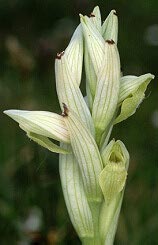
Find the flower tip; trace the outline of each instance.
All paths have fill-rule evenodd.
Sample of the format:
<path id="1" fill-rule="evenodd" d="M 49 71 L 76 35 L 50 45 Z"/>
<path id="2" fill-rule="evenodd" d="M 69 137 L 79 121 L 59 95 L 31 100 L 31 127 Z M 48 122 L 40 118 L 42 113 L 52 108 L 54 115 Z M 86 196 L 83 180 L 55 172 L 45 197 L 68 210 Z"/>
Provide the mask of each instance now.
<path id="1" fill-rule="evenodd" d="M 10 110 L 6 110 L 2 112 L 5 114 L 8 115 L 8 111 Z"/>
<path id="2" fill-rule="evenodd" d="M 11 117 L 14 115 L 18 115 L 16 114 L 20 111 L 18 110 L 10 109 L 12 110 L 7 110 L 3 111 L 3 113 Z"/>
<path id="3" fill-rule="evenodd" d="M 14 120 L 19 123 L 20 119 L 22 115 L 21 116 L 22 112 L 22 111 L 14 109 L 9 109 L 11 110 L 6 110 L 2 112 Z M 23 112 L 25 112 L 24 110 Z"/>
<path id="4" fill-rule="evenodd" d="M 11 110 L 6 110 L 2 112 L 14 120 L 18 122 L 19 122 L 19 118 L 21 117 L 23 112 L 27 112 L 23 110 L 24 111 L 13 109 L 9 109 Z"/>
<path id="5" fill-rule="evenodd" d="M 117 16 L 117 13 L 115 9 L 111 11 L 113 12 L 112 13 Z"/>
<path id="6" fill-rule="evenodd" d="M 99 8 L 98 4 L 97 7 L 96 5 L 93 11 L 96 11 L 94 10 L 99 9 Z"/>
<path id="7" fill-rule="evenodd" d="M 81 23 L 86 23 L 86 20 L 90 18 L 89 17 L 85 15 L 85 16 L 81 14 L 79 14 Z"/>
<path id="8" fill-rule="evenodd" d="M 85 17 L 81 14 L 79 14 L 79 17 L 82 19 Z"/>
<path id="9" fill-rule="evenodd" d="M 145 76 L 149 79 L 152 79 L 150 81 L 155 78 L 155 75 L 151 74 L 152 73 L 148 73 L 143 76 Z"/>

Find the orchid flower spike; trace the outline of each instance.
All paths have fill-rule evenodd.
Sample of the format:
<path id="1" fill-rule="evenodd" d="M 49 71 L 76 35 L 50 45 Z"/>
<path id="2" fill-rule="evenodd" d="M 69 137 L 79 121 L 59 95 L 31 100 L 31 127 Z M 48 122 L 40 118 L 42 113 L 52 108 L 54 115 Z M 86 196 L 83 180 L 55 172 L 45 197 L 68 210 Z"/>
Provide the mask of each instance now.
<path id="1" fill-rule="evenodd" d="M 128 174 L 129 158 L 129 154 L 123 142 L 119 140 L 110 140 L 111 133 L 114 126 L 133 115 L 144 98 L 147 87 L 150 82 L 154 77 L 152 74 L 148 73 L 138 76 L 130 75 L 122 77 L 119 53 L 117 45 L 118 39 L 118 18 L 115 10 L 112 10 L 104 22 L 102 22 L 100 10 L 97 5 L 88 17 L 80 14 L 80 23 L 74 32 L 68 46 L 65 50 L 57 54 L 55 61 L 55 66 L 56 88 L 62 113 L 58 114 L 52 112 L 42 111 L 8 110 L 3 112 L 18 123 L 21 129 L 25 131 L 28 137 L 49 151 L 59 153 L 59 169 L 64 198 L 71 221 L 83 245 L 112 245 L 114 240 L 125 187 Z M 86 96 L 84 97 L 80 88 L 83 67 L 86 75 Z M 53 143 L 53 140 L 59 141 L 59 145 Z"/>

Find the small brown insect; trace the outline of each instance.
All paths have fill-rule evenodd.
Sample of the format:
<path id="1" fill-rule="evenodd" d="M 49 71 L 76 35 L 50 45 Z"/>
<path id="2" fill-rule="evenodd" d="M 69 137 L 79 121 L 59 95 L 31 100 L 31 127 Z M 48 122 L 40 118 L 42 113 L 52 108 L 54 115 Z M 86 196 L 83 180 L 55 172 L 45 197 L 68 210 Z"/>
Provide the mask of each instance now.
<path id="1" fill-rule="evenodd" d="M 89 17 L 94 17 L 96 16 L 92 13 L 90 13 Z"/>
<path id="2" fill-rule="evenodd" d="M 61 103 L 63 104 L 63 108 L 64 110 L 62 114 L 63 118 L 64 117 L 68 116 L 68 111 L 69 111 L 66 104 L 65 103 Z"/>
<path id="3" fill-rule="evenodd" d="M 105 41 L 109 44 L 115 44 L 115 43 L 111 38 L 111 40 L 107 40 Z"/>

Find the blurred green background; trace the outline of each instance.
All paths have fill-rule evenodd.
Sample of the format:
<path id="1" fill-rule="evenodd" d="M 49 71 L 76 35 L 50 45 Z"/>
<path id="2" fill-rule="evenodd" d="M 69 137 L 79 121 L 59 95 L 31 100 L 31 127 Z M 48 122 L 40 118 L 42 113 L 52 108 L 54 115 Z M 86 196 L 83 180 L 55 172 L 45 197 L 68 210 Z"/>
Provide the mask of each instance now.
<path id="1" fill-rule="evenodd" d="M 58 154 L 53 154 L 31 142 L 17 124 L 4 115 L 2 111 L 6 109 L 47 110 L 60 113 L 55 89 L 54 60 L 56 53 L 65 49 L 75 28 L 79 22 L 78 13 L 89 14 L 95 5 L 99 5 L 104 19 L 111 9 L 116 9 L 119 19 L 119 49 L 123 72 L 125 74 L 139 75 L 150 72 L 156 76 L 148 89 L 146 98 L 136 114 L 126 121 L 118 125 L 114 130 L 113 135 L 116 139 L 120 139 L 126 144 L 131 156 L 127 185 L 115 243 L 117 245 L 158 244 L 158 110 L 158 88 L 157 84 L 158 66 L 158 0 L 97 0 L 44 0 L 0 0 L 0 104 L 1 108 L 0 119 L 0 245 L 55 244 L 80 244 L 75 232 L 69 220 L 63 198 L 58 171 Z"/>

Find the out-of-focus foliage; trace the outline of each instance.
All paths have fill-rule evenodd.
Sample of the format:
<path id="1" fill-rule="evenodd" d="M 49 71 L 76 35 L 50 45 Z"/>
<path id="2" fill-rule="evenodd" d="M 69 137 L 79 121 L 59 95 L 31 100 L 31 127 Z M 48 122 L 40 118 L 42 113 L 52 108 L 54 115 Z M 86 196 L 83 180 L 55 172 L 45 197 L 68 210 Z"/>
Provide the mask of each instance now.
<path id="1" fill-rule="evenodd" d="M 11 244 L 80 244 L 72 227 L 67 214 L 61 189 L 58 170 L 58 155 L 51 153 L 30 141 L 17 125 L 1 112 L 5 109 L 50 110 L 60 112 L 55 90 L 54 59 L 57 52 L 65 48 L 75 27 L 79 21 L 78 13 L 88 14 L 95 5 L 99 5 L 104 19 L 111 9 L 116 9 L 119 17 L 119 44 L 123 73 L 138 75 L 150 72 L 157 76 L 148 89 L 147 97 L 135 115 L 126 121 L 116 126 L 113 135 L 116 139 L 121 139 L 127 146 L 131 156 L 128 180 L 115 243 L 119 245 L 157 244 L 158 216 L 157 208 L 158 204 L 158 121 L 158 66 L 157 62 L 158 58 L 158 0 L 143 1 L 129 0 L 91 0 L 47 0 L 43 1 L 27 0 L 0 0 L 0 107 L 1 111 L 0 118 L 0 244 L 6 245 Z M 82 86 L 84 92 L 84 82 Z"/>

